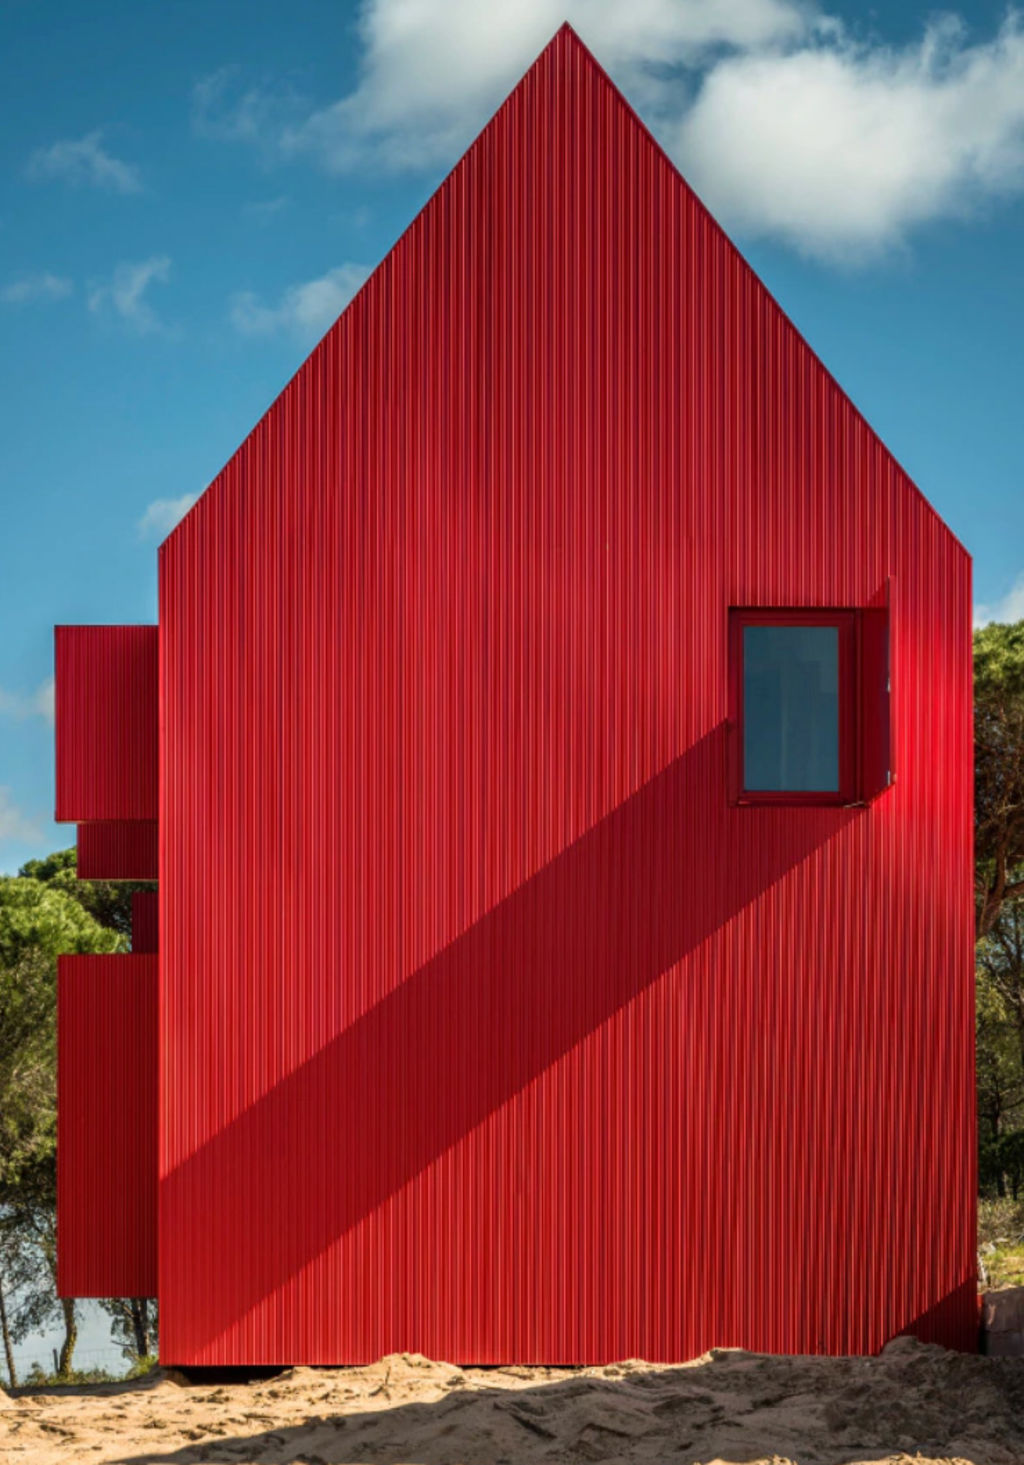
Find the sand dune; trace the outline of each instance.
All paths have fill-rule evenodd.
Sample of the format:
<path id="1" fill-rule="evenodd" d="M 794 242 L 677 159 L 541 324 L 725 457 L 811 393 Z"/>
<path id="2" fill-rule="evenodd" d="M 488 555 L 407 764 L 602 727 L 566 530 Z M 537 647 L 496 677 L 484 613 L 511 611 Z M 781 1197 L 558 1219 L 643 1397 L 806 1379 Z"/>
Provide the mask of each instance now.
<path id="1" fill-rule="evenodd" d="M 850 1465 L 854 1462 L 940 1462 L 944 1465 L 1024 1465 L 1024 1360 L 968 1357 L 902 1338 L 874 1359 L 781 1358 L 720 1350 L 690 1364 L 670 1367 L 633 1362 L 589 1369 L 461 1368 L 408 1355 L 394 1355 L 368 1367 L 336 1369 L 297 1368 L 259 1382 L 189 1385 L 173 1374 L 157 1373 L 147 1380 L 0 1398 L 0 1458 L 4 1465 L 113 1465 L 190 1465 L 194 1462 L 330 1465 L 382 1462 L 430 1465 L 530 1465 L 534 1462 L 702 1462 L 793 1462 L 797 1465 Z"/>

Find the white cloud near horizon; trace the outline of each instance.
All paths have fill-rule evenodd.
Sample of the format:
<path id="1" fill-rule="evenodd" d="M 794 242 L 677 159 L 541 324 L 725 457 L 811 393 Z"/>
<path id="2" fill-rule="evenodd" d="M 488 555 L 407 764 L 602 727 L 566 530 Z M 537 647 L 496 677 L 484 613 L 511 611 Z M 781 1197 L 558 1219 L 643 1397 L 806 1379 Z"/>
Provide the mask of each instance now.
<path id="1" fill-rule="evenodd" d="M 0 786 L 0 841 L 11 840 L 35 841 L 41 837 L 41 829 L 37 823 L 24 814 L 15 804 L 10 786 Z"/>
<path id="2" fill-rule="evenodd" d="M 318 339 L 334 322 L 370 273 L 366 266 L 348 261 L 312 280 L 292 285 L 285 290 L 276 304 L 268 305 L 252 292 L 240 292 L 233 296 L 229 308 L 231 322 L 240 334 L 252 336 L 286 333 L 306 342 Z"/>
<path id="3" fill-rule="evenodd" d="M 978 628 L 990 623 L 1009 624 L 1024 619 L 1024 572 L 1021 572 L 1005 595 L 995 602 L 976 604 L 974 611 L 974 627 Z"/>
<path id="4" fill-rule="evenodd" d="M 46 147 L 37 148 L 29 157 L 26 170 L 29 177 L 36 180 L 56 179 L 78 186 L 93 186 L 124 194 L 142 192 L 142 179 L 138 167 L 116 157 L 102 145 L 103 130 L 97 129 L 80 138 L 60 140 Z"/>
<path id="5" fill-rule="evenodd" d="M 0 291 L 0 298 L 4 303 L 17 305 L 40 301 L 53 301 L 65 298 L 73 293 L 73 283 L 69 278 L 44 272 L 36 274 L 24 276 L 12 281 Z"/>
<path id="6" fill-rule="evenodd" d="M 167 536 L 197 500 L 198 495 L 194 493 L 187 493 L 175 499 L 158 499 L 149 504 L 137 523 L 137 532 L 140 539 L 153 540 L 161 540 Z"/>
<path id="7" fill-rule="evenodd" d="M 23 720 L 37 716 L 52 724 L 54 720 L 54 678 L 50 675 L 31 693 L 12 692 L 0 687 L 0 714 Z"/>
<path id="8" fill-rule="evenodd" d="M 977 37 L 954 15 L 932 18 L 915 39 L 896 45 L 856 32 L 817 6 L 797 0 L 632 0 L 527 0 L 480 7 L 476 0 L 362 0 L 357 26 L 362 51 L 358 81 L 349 93 L 325 106 L 306 105 L 303 116 L 295 93 L 244 84 L 241 72 L 227 67 L 197 86 L 196 103 L 207 136 L 255 144 L 279 160 L 306 157 L 332 174 L 365 169 L 422 170 L 453 162 L 565 17 L 646 117 L 679 166 L 728 228 L 777 239 L 821 260 L 858 264 L 902 245 L 914 229 L 937 219 L 966 216 L 1024 188 L 1024 23 L 1011 8 L 996 31 Z"/>
<path id="9" fill-rule="evenodd" d="M 166 283 L 172 262 L 168 256 L 155 256 L 140 262 L 122 262 L 117 265 L 109 282 L 91 285 L 88 297 L 88 307 L 93 313 L 100 314 L 110 311 L 138 333 L 147 334 L 166 330 L 147 298 L 148 289 L 153 282 Z"/>

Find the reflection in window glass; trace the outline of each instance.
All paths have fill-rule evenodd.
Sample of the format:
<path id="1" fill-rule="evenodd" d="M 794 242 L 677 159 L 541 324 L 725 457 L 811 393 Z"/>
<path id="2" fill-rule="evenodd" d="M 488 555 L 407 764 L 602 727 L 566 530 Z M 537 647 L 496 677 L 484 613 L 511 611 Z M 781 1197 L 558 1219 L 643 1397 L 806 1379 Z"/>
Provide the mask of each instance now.
<path id="1" fill-rule="evenodd" d="M 835 792 L 839 787 L 839 745 L 838 694 L 839 634 L 837 626 L 747 625 L 743 628 L 743 735 L 744 787 L 753 791 Z"/>

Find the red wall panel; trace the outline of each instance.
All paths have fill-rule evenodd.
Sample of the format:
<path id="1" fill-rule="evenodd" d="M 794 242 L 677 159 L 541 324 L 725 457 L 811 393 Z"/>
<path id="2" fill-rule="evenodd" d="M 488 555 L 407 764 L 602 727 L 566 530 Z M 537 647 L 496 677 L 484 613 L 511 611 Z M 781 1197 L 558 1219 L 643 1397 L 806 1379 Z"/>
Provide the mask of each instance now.
<path id="1" fill-rule="evenodd" d="M 82 879 L 143 881 L 158 879 L 158 827 L 155 820 L 137 821 L 100 821 L 79 825 L 77 832 L 77 875 Z"/>
<path id="2" fill-rule="evenodd" d="M 157 966 L 156 956 L 115 954 L 60 957 L 58 980 L 58 1286 L 61 1296 L 151 1296 L 156 1294 Z"/>
<path id="3" fill-rule="evenodd" d="M 154 953 L 158 951 L 158 924 L 159 916 L 158 895 L 156 891 L 140 891 L 133 893 L 131 903 L 131 941 L 132 951 L 136 953 Z"/>
<path id="4" fill-rule="evenodd" d="M 56 820 L 63 821 L 155 820 L 158 800 L 157 633 L 156 626 L 60 626 L 55 632 Z"/>
<path id="5" fill-rule="evenodd" d="M 975 1332 L 970 780 L 970 590 L 968 557 L 836 385 L 583 48 L 562 31 L 161 552 L 162 836 L 160 1297 L 163 1356 L 178 1364 L 349 1362 L 405 1348 L 461 1361 L 683 1359 L 716 1344 L 789 1351 L 871 1352 L 905 1329 L 969 1346 Z M 728 606 L 870 606 L 894 577 L 892 743 L 900 780 L 863 809 L 731 808 L 727 800 Z"/>

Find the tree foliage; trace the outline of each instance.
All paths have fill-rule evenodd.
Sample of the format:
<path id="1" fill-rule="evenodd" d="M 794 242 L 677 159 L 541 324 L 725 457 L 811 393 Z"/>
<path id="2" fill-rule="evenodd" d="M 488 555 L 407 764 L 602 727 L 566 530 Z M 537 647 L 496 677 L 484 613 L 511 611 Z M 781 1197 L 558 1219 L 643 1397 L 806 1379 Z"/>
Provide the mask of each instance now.
<path id="1" fill-rule="evenodd" d="M 129 940 L 131 932 L 131 897 L 135 891 L 155 889 L 151 883 L 78 880 L 76 872 L 76 849 L 72 847 L 38 860 L 29 861 L 21 867 L 20 876 L 44 883 L 48 889 L 66 893 L 91 916 L 96 923 Z"/>
<path id="2" fill-rule="evenodd" d="M 983 1193 L 1017 1196 L 1021 1185 L 1024 1156 L 1024 1018 L 1024 917 L 1019 900 L 1006 902 L 988 935 L 979 940 L 976 967 L 976 1071 L 979 1153 L 979 1179 Z"/>
<path id="3" fill-rule="evenodd" d="M 975 695 L 975 852 L 977 931 L 977 1068 L 979 1179 L 983 1194 L 1024 1195 L 1024 621 L 1011 624 L 991 624 L 974 633 Z"/>
<path id="4" fill-rule="evenodd" d="M 154 1299 L 140 1298 L 102 1299 L 101 1306 L 111 1319 L 111 1336 L 120 1346 L 125 1357 L 135 1365 L 154 1355 L 157 1330 L 157 1304 Z"/>
<path id="5" fill-rule="evenodd" d="M 26 864 L 17 877 L 0 877 L 0 1295 L 0 1323 L 8 1372 L 13 1364 L 12 1345 L 44 1326 L 59 1322 L 65 1330 L 59 1372 L 70 1375 L 77 1328 L 76 1303 L 56 1295 L 56 958 L 63 953 L 109 953 L 126 949 L 130 931 L 130 895 L 136 887 L 108 882 L 80 882 L 76 880 L 74 848 Z"/>
<path id="6" fill-rule="evenodd" d="M 975 843 L 978 934 L 984 937 L 993 927 L 1005 902 L 1024 897 L 1024 620 L 1010 625 L 993 624 L 976 631 L 974 643 L 975 687 Z"/>

